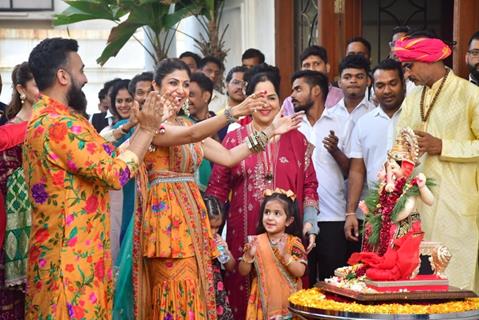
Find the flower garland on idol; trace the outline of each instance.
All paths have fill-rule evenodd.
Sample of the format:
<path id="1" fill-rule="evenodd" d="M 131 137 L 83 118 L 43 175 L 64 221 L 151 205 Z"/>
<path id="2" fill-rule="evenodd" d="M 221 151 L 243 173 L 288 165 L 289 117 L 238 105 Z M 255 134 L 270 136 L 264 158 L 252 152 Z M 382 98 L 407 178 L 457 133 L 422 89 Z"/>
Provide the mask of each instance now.
<path id="1" fill-rule="evenodd" d="M 416 177 L 411 177 L 411 174 L 418 162 L 418 145 L 414 132 L 409 128 L 403 128 L 400 133 L 393 148 L 388 153 L 388 159 L 383 170 L 379 175 L 379 181 L 364 200 L 364 204 L 367 208 L 368 214 L 365 215 L 366 223 L 366 227 L 364 231 L 364 236 L 363 251 L 373 251 L 381 255 L 385 253 L 390 245 L 391 241 L 391 228 L 398 215 L 405 207 L 408 198 L 418 196 L 420 193 Z M 392 162 L 396 162 L 403 174 L 401 177 L 395 177 L 386 167 Z M 434 179 L 426 178 L 426 186 L 431 187 L 435 185 Z"/>

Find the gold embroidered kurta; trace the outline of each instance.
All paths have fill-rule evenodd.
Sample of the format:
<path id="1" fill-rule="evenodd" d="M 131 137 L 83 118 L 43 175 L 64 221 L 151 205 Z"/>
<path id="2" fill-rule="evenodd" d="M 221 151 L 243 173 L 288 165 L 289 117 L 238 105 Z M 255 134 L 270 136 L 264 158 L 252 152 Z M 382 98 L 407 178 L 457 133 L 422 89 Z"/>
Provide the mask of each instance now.
<path id="1" fill-rule="evenodd" d="M 425 240 L 441 242 L 448 247 L 453 256 L 446 271 L 451 285 L 464 288 L 479 290 L 478 252 L 479 234 L 479 88 L 465 80 L 458 77 L 451 71 L 441 91 L 426 123 L 425 131 L 435 137 L 442 139 L 442 155 L 423 155 L 420 159 L 421 163 L 415 172 L 423 172 L 428 177 L 436 180 L 437 186 L 432 189 L 435 199 L 432 206 L 428 206 L 418 200 L 418 210 L 421 216 L 425 233 Z M 403 103 L 401 115 L 397 127 L 397 133 L 403 127 L 408 126 L 414 129 L 423 130 L 423 126 L 420 113 L 420 104 L 422 87 L 409 93 Z M 439 87 L 442 80 L 438 80 L 431 88 L 427 88 L 424 103 L 427 109 Z"/>

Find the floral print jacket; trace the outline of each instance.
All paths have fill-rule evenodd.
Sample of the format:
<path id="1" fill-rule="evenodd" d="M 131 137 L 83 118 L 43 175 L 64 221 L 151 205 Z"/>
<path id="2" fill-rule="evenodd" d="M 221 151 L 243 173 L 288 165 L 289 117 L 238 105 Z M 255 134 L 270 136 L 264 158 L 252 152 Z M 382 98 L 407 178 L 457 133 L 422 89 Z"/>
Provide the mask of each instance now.
<path id="1" fill-rule="evenodd" d="M 110 226 L 108 189 L 120 189 L 138 170 L 138 157 L 128 150 L 118 156 L 114 147 L 98 135 L 96 131 L 86 119 L 66 106 L 46 96 L 42 96 L 34 106 L 33 115 L 28 127 L 23 152 L 23 164 L 26 181 L 29 187 L 29 196 L 32 203 L 32 222 L 27 280 L 26 319 L 111 319 L 113 287 L 109 232 Z"/>

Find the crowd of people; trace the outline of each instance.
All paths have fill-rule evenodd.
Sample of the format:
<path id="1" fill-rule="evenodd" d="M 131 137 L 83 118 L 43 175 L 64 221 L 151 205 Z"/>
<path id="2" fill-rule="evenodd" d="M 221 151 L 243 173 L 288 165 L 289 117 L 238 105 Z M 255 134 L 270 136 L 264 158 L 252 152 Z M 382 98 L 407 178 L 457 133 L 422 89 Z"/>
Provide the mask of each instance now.
<path id="1" fill-rule="evenodd" d="M 291 319 L 287 299 L 291 293 L 334 275 L 334 269 L 346 265 L 350 256 L 364 248 L 362 228 L 365 219 L 359 205 L 378 180 L 398 131 L 406 126 L 412 128 L 419 144 L 419 165 L 416 170 L 435 180 L 434 203 L 416 204 L 426 240 L 442 242 L 454 255 L 446 273 L 452 286 L 479 291 L 479 31 L 471 37 L 465 59 L 470 70 L 469 79 L 461 79 L 443 61 L 452 53 L 451 47 L 430 31 L 412 31 L 403 26 L 393 29 L 390 56 L 371 69 L 371 44 L 361 36 L 350 39 L 339 67 L 338 81 L 332 83 L 326 49 L 317 45 L 306 48 L 300 56 L 300 68 L 288 79 L 280 79 L 278 68 L 268 64 L 258 48 L 244 51 L 241 63 L 225 72 L 222 61 L 190 52 L 160 61 L 153 72 L 143 72 L 130 79 L 116 79 L 106 82 L 98 94 L 99 113 L 86 115 L 87 100 L 81 88 L 88 82 L 75 39 L 49 38 L 40 42 L 31 52 L 28 61 L 14 67 L 12 100 L 4 110 L 0 132 L 0 319 Z M 291 81 L 291 92 L 284 101 L 280 101 L 280 81 Z"/>

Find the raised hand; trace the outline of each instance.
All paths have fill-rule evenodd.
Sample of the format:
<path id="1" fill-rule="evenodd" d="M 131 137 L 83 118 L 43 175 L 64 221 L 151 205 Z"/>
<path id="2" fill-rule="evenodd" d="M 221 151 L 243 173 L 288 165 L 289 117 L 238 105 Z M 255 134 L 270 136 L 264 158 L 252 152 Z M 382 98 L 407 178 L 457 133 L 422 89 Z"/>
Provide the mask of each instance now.
<path id="1" fill-rule="evenodd" d="M 284 117 L 279 116 L 275 117 L 272 124 L 273 130 L 273 134 L 276 135 L 280 135 L 288 132 L 291 130 L 299 128 L 300 125 L 302 120 L 302 116 L 304 115 L 304 111 L 300 111 L 292 115 Z"/>
<path id="2" fill-rule="evenodd" d="M 160 102 L 160 98 L 156 91 L 151 91 L 148 95 L 141 111 L 135 108 L 132 110 L 141 128 L 151 131 L 156 132 L 160 127 L 163 120 L 163 107 Z"/>
<path id="3" fill-rule="evenodd" d="M 162 106 L 163 110 L 163 122 L 165 122 L 173 116 L 176 115 L 176 111 L 174 98 L 172 96 L 172 92 L 168 92 L 161 95 L 159 100 Z"/>
<path id="4" fill-rule="evenodd" d="M 265 97 L 266 91 L 262 91 L 257 93 L 254 93 L 247 97 L 243 102 L 236 106 L 231 108 L 232 115 L 236 118 L 248 115 L 261 109 L 265 107 L 267 104 Z"/>
<path id="5" fill-rule="evenodd" d="M 134 101 L 134 103 L 131 109 L 130 116 L 127 123 L 123 126 L 125 130 L 129 130 L 137 125 L 138 123 L 137 115 L 140 109 L 139 105 L 137 101 Z"/>
<path id="6" fill-rule="evenodd" d="M 333 154 L 339 151 L 338 144 L 339 140 L 334 131 L 332 130 L 330 130 L 330 134 L 322 140 L 324 146 L 328 151 L 331 154 Z"/>

